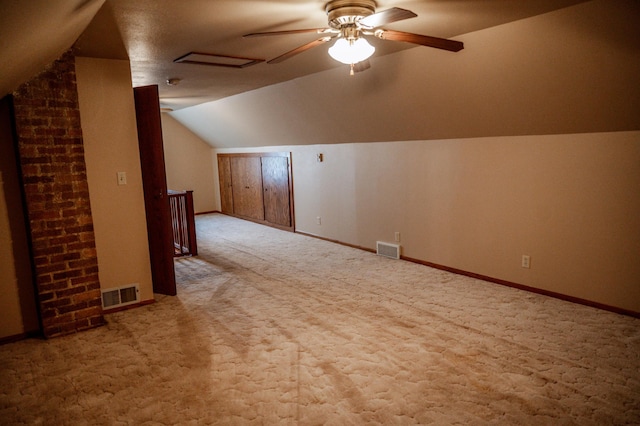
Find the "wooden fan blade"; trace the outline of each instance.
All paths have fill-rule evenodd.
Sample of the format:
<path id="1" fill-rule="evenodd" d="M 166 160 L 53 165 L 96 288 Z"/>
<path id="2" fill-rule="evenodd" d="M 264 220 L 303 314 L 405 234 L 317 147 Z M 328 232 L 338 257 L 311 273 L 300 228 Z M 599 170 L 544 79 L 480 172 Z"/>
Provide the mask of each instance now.
<path id="1" fill-rule="evenodd" d="M 355 64 L 353 64 L 353 71 L 357 73 L 357 72 L 361 72 L 371 68 L 371 65 L 368 59 L 367 60 L 361 61 Z"/>
<path id="2" fill-rule="evenodd" d="M 266 62 L 269 64 L 277 64 L 298 54 L 329 41 L 333 38 L 328 36 L 313 41 L 298 47 L 275 58 Z"/>
<path id="3" fill-rule="evenodd" d="M 373 28 L 406 19 L 417 17 L 417 14 L 408 10 L 400 8 L 391 8 L 368 16 L 360 20 L 359 23 L 362 27 L 369 28 Z"/>
<path id="4" fill-rule="evenodd" d="M 312 29 L 286 30 L 282 31 L 263 32 L 251 33 L 242 36 L 246 38 L 253 37 L 265 36 L 282 35 L 294 34 L 309 33 L 323 34 L 333 31 L 329 28 L 314 28 Z"/>
<path id="5" fill-rule="evenodd" d="M 456 52 L 462 50 L 464 46 L 462 42 L 435 37 L 397 31 L 391 30 L 378 30 L 374 33 L 377 37 L 384 40 L 399 41 L 407 42 L 440 49 Z"/>

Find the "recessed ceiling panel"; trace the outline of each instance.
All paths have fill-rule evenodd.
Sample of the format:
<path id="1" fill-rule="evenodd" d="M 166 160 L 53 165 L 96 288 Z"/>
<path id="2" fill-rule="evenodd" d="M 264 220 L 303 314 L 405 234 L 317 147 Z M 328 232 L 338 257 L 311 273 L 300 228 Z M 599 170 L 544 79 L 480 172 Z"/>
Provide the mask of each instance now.
<path id="1" fill-rule="evenodd" d="M 244 68 L 264 61 L 264 59 L 246 58 L 244 57 L 230 56 L 214 54 L 198 52 L 191 52 L 174 60 L 177 63 L 185 63 L 205 65 L 226 67 L 239 68 Z"/>

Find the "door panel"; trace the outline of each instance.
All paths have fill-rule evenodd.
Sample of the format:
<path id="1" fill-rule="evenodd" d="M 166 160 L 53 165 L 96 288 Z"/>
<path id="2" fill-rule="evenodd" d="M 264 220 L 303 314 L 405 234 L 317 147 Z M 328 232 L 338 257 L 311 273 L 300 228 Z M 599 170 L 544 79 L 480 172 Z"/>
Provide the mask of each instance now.
<path id="1" fill-rule="evenodd" d="M 264 220 L 264 212 L 261 169 L 260 157 L 249 157 L 239 156 L 230 158 L 231 172 L 233 187 L 233 210 L 235 214 L 253 219 Z"/>
<path id="2" fill-rule="evenodd" d="M 288 157 L 283 157 L 269 156 L 267 157 L 262 157 L 262 173 L 263 183 L 265 220 L 271 223 L 287 227 L 291 226 L 290 202 L 289 191 L 289 174 Z"/>
<path id="3" fill-rule="evenodd" d="M 220 186 L 221 208 L 223 213 L 229 214 L 286 230 L 294 231 L 293 198 L 293 191 L 292 174 L 290 153 L 284 152 L 264 152 L 266 153 L 217 154 Z"/>
<path id="4" fill-rule="evenodd" d="M 158 90 L 157 86 L 134 87 L 134 95 L 144 195 L 153 285 L 154 292 L 159 294 L 176 295 L 175 275 L 173 257 L 173 238 L 169 199 L 167 195 L 167 189 Z"/>
<path id="5" fill-rule="evenodd" d="M 221 212 L 227 214 L 233 214 L 233 201 L 232 178 L 231 173 L 230 158 L 226 156 L 218 156 L 219 180 L 221 204 Z"/>

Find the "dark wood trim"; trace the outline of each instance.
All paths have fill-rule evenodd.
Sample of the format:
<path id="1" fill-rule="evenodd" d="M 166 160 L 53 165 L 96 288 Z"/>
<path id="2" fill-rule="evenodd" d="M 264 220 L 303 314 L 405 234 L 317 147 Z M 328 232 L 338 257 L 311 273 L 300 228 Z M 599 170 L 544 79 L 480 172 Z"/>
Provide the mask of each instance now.
<path id="1" fill-rule="evenodd" d="M 193 201 L 193 191 L 187 191 L 187 217 L 189 240 L 191 247 L 191 256 L 197 256 L 198 252 L 197 247 L 197 243 L 195 221 L 195 213 Z"/>
<path id="2" fill-rule="evenodd" d="M 292 156 L 291 152 L 285 151 L 274 151 L 270 152 L 254 152 L 232 153 L 216 153 L 217 157 L 226 157 L 230 158 L 235 157 L 284 157 L 288 159 L 289 189 L 289 203 L 291 226 L 285 226 L 277 224 L 264 220 L 254 219 L 250 217 L 236 214 L 231 212 L 214 212 L 225 214 L 232 217 L 253 222 L 291 232 L 295 232 L 295 207 L 293 187 L 293 178 Z"/>
<path id="3" fill-rule="evenodd" d="M 38 330 L 36 331 L 32 331 L 4 337 L 0 338 L 0 346 L 31 338 L 35 338 L 44 339 L 43 333 Z"/>
<path id="4" fill-rule="evenodd" d="M 283 151 L 275 151 L 271 152 L 255 152 L 233 153 L 217 153 L 217 156 L 224 157 L 287 157 L 290 159 L 292 153 Z"/>
<path id="5" fill-rule="evenodd" d="M 262 225 L 278 229 L 289 232 L 296 232 L 292 227 L 288 227 L 272 223 L 262 220 L 257 219 L 253 219 L 249 217 L 232 214 L 227 213 L 219 212 L 220 214 L 229 216 L 238 219 L 256 223 Z"/>
<path id="6" fill-rule="evenodd" d="M 301 231 L 297 231 L 296 229 L 295 233 L 306 236 L 334 243 L 353 248 L 361 250 L 370 252 L 375 254 L 376 250 L 368 248 L 343 242 L 338 240 L 328 238 L 319 236 L 314 234 L 308 233 Z"/>
<path id="7" fill-rule="evenodd" d="M 149 299 L 151 300 L 142 301 L 137 303 L 119 307 L 117 307 L 109 309 L 105 309 L 103 310 L 103 314 L 110 314 L 114 313 L 128 310 L 148 305 L 155 303 L 155 299 Z"/>
<path id="8" fill-rule="evenodd" d="M 195 219 L 195 215 L 193 203 L 193 190 L 178 191 L 172 190 L 168 190 L 168 196 L 170 200 L 173 233 L 174 257 L 189 256 L 198 256 L 197 245 Z"/>
<path id="9" fill-rule="evenodd" d="M 44 339 L 44 336 L 40 330 L 32 331 L 13 335 L 0 338 L 0 346 L 31 338 L 37 338 Z M 102 313 L 105 314 L 110 314 L 131 309 L 149 305 L 155 303 L 154 298 L 149 300 L 143 301 L 137 303 L 110 309 L 104 309 Z"/>
<path id="10" fill-rule="evenodd" d="M 289 177 L 288 181 L 289 187 L 289 201 L 290 223 L 290 227 L 287 227 L 286 230 L 291 232 L 295 232 L 295 213 L 294 192 L 294 188 L 293 184 L 294 179 L 293 175 L 292 156 L 291 152 L 287 152 L 288 164 L 288 173 Z"/>
<path id="11" fill-rule="evenodd" d="M 210 214 L 217 213 L 222 213 L 218 210 L 213 210 L 211 211 L 207 211 L 195 213 L 196 217 L 198 215 Z"/>
<path id="12" fill-rule="evenodd" d="M 167 185 L 158 90 L 158 85 L 134 87 L 134 100 L 142 177 L 144 201 L 153 289 L 155 293 L 171 295 L 177 295 L 173 257 L 173 234 L 169 199 L 167 195 Z"/>
<path id="13" fill-rule="evenodd" d="M 457 274 L 513 288 L 558 299 L 611 312 L 622 315 L 640 318 L 640 312 L 625 309 L 564 294 L 512 282 L 447 266 L 405 256 L 401 256 L 401 259 L 410 262 Z M 300 231 L 294 232 L 307 236 L 374 253 L 376 250 L 347 243 L 337 240 L 322 237 Z"/>
<path id="14" fill-rule="evenodd" d="M 401 259 L 457 274 L 505 286 L 562 300 L 599 309 L 623 315 L 640 318 L 640 312 L 625 309 L 577 297 L 525 285 L 479 274 L 454 268 L 404 256 L 401 256 Z"/>

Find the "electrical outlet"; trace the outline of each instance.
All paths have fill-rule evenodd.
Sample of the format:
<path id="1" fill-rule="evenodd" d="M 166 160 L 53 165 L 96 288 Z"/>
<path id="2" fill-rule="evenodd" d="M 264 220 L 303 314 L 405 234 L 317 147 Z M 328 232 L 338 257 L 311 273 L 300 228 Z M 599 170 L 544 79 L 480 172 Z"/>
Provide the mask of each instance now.
<path id="1" fill-rule="evenodd" d="M 400 232 L 395 232 L 394 236 L 395 240 L 395 242 L 400 242 Z"/>
<path id="2" fill-rule="evenodd" d="M 521 266 L 524 268 L 530 268 L 530 256 L 526 255 L 523 255 L 522 258 L 522 262 Z"/>
<path id="3" fill-rule="evenodd" d="M 321 225 L 321 218 L 319 215 L 316 219 L 316 221 L 317 225 Z"/>

